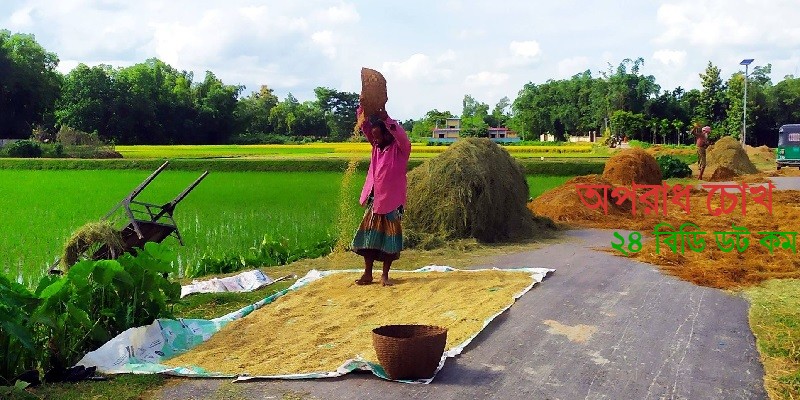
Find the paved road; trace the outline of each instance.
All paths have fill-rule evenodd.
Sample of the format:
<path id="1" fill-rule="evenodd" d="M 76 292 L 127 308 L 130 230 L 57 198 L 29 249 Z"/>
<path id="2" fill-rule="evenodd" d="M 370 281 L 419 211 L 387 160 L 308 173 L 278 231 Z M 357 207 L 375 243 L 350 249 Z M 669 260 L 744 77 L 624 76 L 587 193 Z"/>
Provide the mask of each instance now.
<path id="1" fill-rule="evenodd" d="M 555 267 L 556 272 L 519 299 L 516 304 L 490 324 L 461 355 L 448 361 L 430 385 L 413 385 L 384 381 L 368 373 L 360 373 L 332 379 L 295 381 L 262 381 L 231 384 L 228 380 L 181 380 L 162 389 L 155 397 L 164 399 L 245 398 L 279 398 L 288 392 L 295 396 L 325 399 L 361 398 L 366 399 L 759 399 L 767 397 L 763 388 L 763 370 L 747 320 L 748 303 L 743 298 L 718 290 L 701 287 L 661 274 L 654 267 L 590 249 L 594 246 L 608 246 L 613 237 L 611 231 L 580 230 L 569 232 L 570 242 L 528 252 L 507 255 L 481 267 Z"/>

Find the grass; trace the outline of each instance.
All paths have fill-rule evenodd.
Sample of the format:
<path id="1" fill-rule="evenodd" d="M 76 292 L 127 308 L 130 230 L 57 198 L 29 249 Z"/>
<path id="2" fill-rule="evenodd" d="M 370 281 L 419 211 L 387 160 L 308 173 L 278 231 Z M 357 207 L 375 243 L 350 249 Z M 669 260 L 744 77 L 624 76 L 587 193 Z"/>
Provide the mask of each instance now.
<path id="1" fill-rule="evenodd" d="M 534 176 L 530 175 L 526 177 L 529 187 L 531 199 L 537 197 L 546 191 L 564 184 L 568 180 L 572 178 L 568 176 L 544 176 L 538 175 Z"/>
<path id="2" fill-rule="evenodd" d="M 349 158 L 358 153 L 368 158 L 371 150 L 370 144 L 365 142 L 340 142 L 338 143 L 318 143 L 283 145 L 217 145 L 195 146 L 184 145 L 146 146 L 115 146 L 115 150 L 122 154 L 124 158 L 136 159 L 217 158 L 267 158 L 271 159 L 282 158 Z M 588 144 L 572 144 L 556 146 L 505 146 L 504 148 L 516 157 L 584 157 L 593 153 L 593 147 Z M 434 157 L 447 149 L 447 146 L 428 146 L 424 143 L 413 143 L 411 158 L 427 158 Z"/>
<path id="3" fill-rule="evenodd" d="M 111 376 L 108 381 L 98 382 L 85 381 L 76 383 L 64 383 L 43 385 L 33 390 L 32 393 L 44 400 L 74 400 L 97 399 L 132 400 L 145 398 L 149 391 L 159 388 L 169 379 L 162 375 L 142 375 L 127 374 Z"/>
<path id="4" fill-rule="evenodd" d="M 329 235 L 334 235 L 340 184 L 343 173 L 329 172 L 212 172 L 177 206 L 174 216 L 186 246 L 178 246 L 174 238 L 166 238 L 165 243 L 176 243 L 181 269 L 196 262 L 204 255 L 219 257 L 229 254 L 245 255 L 267 235 L 275 239 L 284 237 L 295 243 L 308 245 Z M 98 220 L 148 176 L 151 171 L 101 170 L 0 170 L 0 209 L 4 210 L 4 223 L 0 225 L 0 264 L 2 272 L 32 286 L 61 254 L 64 243 L 76 229 L 88 222 Z M 167 169 L 156 178 L 136 199 L 153 204 L 162 204 L 172 199 L 199 176 L 199 172 L 173 171 Z M 566 178 L 531 176 L 529 180 L 532 197 L 558 184 Z M 356 174 L 349 197 L 356 203 L 365 174 Z M 351 226 L 355 227 L 361 214 L 352 216 Z M 128 220 L 120 219 L 115 226 L 122 227 Z"/>
<path id="5" fill-rule="evenodd" d="M 205 255 L 220 257 L 226 254 L 245 254 L 267 235 L 274 239 L 285 237 L 292 243 L 309 244 L 333 234 L 341 173 L 328 172 L 288 173 L 266 172 L 219 172 L 211 174 L 178 205 L 174 215 L 186 247 L 176 246 L 182 268 L 195 262 Z M 4 273 L 30 285 L 34 283 L 61 253 L 64 243 L 74 230 L 88 222 L 98 220 L 150 174 L 146 171 L 54 171 L 0 170 L 0 209 L 4 210 L 4 223 L 0 225 L 0 263 Z M 164 171 L 136 200 L 160 205 L 172 199 L 193 181 L 200 173 L 179 171 Z M 355 181 L 350 198 L 356 201 L 364 175 L 360 174 Z M 174 238 L 167 238 L 165 242 L 178 244 Z M 354 216 L 352 226 L 356 225 L 359 216 Z M 125 226 L 126 218 L 116 226 Z"/>
<path id="6" fill-rule="evenodd" d="M 751 288 L 745 292 L 751 303 L 749 314 L 750 324 L 757 341 L 757 345 L 765 370 L 765 386 L 771 399 L 800 399 L 800 280 L 787 279 L 785 280 L 770 280 L 760 286 Z"/>

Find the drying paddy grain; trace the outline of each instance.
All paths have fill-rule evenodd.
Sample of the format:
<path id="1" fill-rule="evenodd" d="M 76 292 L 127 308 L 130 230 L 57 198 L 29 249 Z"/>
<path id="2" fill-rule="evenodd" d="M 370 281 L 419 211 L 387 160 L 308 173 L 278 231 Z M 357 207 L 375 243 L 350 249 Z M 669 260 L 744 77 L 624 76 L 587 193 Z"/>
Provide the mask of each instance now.
<path id="1" fill-rule="evenodd" d="M 361 356 L 366 360 L 378 363 L 372 344 L 372 328 L 391 324 L 417 324 L 436 325 L 448 328 L 446 350 L 459 345 L 479 332 L 487 319 L 513 303 L 514 296 L 533 283 L 532 277 L 524 271 L 486 271 L 422 272 L 392 272 L 394 286 L 384 287 L 377 284 L 360 286 L 354 284 L 360 273 L 337 273 L 313 282 L 240 320 L 235 321 L 194 349 L 164 362 L 172 366 L 198 366 L 212 372 L 269 376 L 334 371 L 347 360 Z"/>

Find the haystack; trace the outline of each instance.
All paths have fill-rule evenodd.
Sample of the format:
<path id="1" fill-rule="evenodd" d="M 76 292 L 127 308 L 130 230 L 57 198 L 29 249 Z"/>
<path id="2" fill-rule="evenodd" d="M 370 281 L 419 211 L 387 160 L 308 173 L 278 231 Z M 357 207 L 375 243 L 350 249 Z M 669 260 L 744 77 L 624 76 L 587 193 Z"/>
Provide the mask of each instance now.
<path id="1" fill-rule="evenodd" d="M 552 221 L 534 216 L 525 206 L 529 196 L 529 190 L 522 167 L 511 157 L 507 151 L 488 139 L 480 138 L 469 138 L 458 141 L 437 157 L 423 163 L 408 174 L 408 196 L 404 218 L 404 229 L 410 238 L 427 236 L 447 239 L 474 238 L 483 242 L 496 242 L 529 238 L 538 233 L 556 229 Z"/>
<path id="2" fill-rule="evenodd" d="M 745 149 L 748 156 L 752 162 L 765 163 L 774 163 L 776 159 L 775 151 L 764 145 L 757 147 L 753 147 L 746 144 Z"/>
<path id="3" fill-rule="evenodd" d="M 578 223 L 601 227 L 608 223 L 619 226 L 627 224 L 618 221 L 628 219 L 630 215 L 631 203 L 627 202 L 617 205 L 616 198 L 612 198 L 613 184 L 601 176 L 596 175 L 579 176 L 571 179 L 562 185 L 545 192 L 528 204 L 528 208 L 535 214 L 547 217 L 557 222 Z M 581 202 L 576 185 L 604 185 L 610 187 L 605 193 L 605 200 L 608 205 L 608 216 L 601 208 L 591 209 Z M 595 200 L 586 198 L 587 202 L 594 204 Z M 603 193 L 600 189 L 597 193 Z"/>
<path id="4" fill-rule="evenodd" d="M 122 238 L 121 232 L 117 230 L 107 221 L 101 221 L 99 222 L 90 222 L 84 225 L 74 232 L 72 236 L 66 242 L 61 260 L 62 266 L 67 269 L 74 264 L 79 261 L 81 257 L 90 258 L 97 250 L 106 246 L 105 253 L 115 257 L 121 254 L 124 246 Z"/>
<path id="5" fill-rule="evenodd" d="M 662 183 L 662 175 L 658 164 L 654 157 L 643 150 L 639 148 L 630 148 L 622 151 L 609 158 L 605 166 L 602 177 L 611 183 L 617 185 L 631 186 L 632 183 L 641 184 L 658 185 Z"/>
<path id="6" fill-rule="evenodd" d="M 739 175 L 735 171 L 725 166 L 717 166 L 714 170 L 710 180 L 718 182 L 723 181 L 728 181 L 734 179 Z"/>
<path id="7" fill-rule="evenodd" d="M 707 170 L 714 170 L 719 167 L 723 166 L 735 172 L 737 176 L 757 173 L 759 171 L 751 161 L 739 142 L 731 136 L 724 136 L 707 149 Z"/>

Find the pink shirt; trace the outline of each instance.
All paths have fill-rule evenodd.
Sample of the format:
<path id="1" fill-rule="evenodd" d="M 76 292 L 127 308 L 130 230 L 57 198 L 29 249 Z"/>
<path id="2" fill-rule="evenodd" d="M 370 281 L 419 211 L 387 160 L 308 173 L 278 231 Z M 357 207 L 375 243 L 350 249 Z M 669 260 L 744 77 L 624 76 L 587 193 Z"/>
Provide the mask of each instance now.
<path id="1" fill-rule="evenodd" d="M 407 191 L 407 183 L 406 172 L 411 149 L 411 144 L 405 131 L 401 125 L 391 118 L 387 118 L 384 122 L 394 139 L 390 145 L 386 146 L 382 150 L 373 144 L 370 163 L 366 179 L 360 198 L 360 204 L 364 206 L 371 192 L 374 192 L 373 213 L 378 214 L 387 214 L 405 204 Z M 362 132 L 371 130 L 372 126 L 367 119 L 362 125 Z"/>

